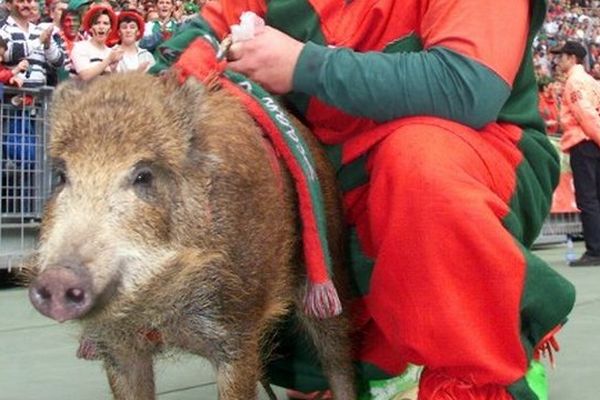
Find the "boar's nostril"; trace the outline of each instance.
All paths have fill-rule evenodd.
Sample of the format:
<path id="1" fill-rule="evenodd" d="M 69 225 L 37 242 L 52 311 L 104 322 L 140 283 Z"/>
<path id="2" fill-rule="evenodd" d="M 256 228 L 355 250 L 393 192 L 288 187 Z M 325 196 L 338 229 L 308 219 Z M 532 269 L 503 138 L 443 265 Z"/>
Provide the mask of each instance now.
<path id="1" fill-rule="evenodd" d="M 81 303 L 84 301 L 85 297 L 85 293 L 82 289 L 76 288 L 71 288 L 66 291 L 66 295 L 65 296 L 67 300 L 73 303 Z"/>
<path id="2" fill-rule="evenodd" d="M 45 287 L 38 288 L 36 291 L 36 292 L 40 299 L 46 301 L 51 299 L 52 297 L 52 293 L 44 286 Z"/>

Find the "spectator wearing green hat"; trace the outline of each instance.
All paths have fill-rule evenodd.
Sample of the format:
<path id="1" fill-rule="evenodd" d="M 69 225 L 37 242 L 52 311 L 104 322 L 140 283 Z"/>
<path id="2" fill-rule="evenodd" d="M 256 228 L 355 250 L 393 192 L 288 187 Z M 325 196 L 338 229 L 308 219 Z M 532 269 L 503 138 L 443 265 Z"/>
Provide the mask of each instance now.
<path id="1" fill-rule="evenodd" d="M 82 8 L 86 6 L 88 6 L 94 1 L 92 0 L 70 0 L 68 3 L 68 10 L 74 11 L 78 11 Z"/>
<path id="2" fill-rule="evenodd" d="M 195 14 L 199 12 L 200 11 L 200 7 L 195 2 L 191 1 L 187 1 L 183 3 L 184 16 L 185 15 L 189 16 Z"/>

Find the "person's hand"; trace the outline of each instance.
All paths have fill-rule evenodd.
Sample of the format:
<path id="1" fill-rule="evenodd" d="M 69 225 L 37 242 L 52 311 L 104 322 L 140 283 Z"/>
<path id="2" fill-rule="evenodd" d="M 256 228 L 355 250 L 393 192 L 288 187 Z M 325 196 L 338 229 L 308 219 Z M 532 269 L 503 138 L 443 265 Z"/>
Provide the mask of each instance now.
<path id="1" fill-rule="evenodd" d="M 173 17 L 177 22 L 181 22 L 184 14 L 184 11 L 183 6 L 178 6 L 180 7 L 176 7 L 172 14 Z"/>
<path id="2" fill-rule="evenodd" d="M 124 53 L 124 50 L 120 48 L 116 48 L 111 50 L 108 57 L 108 64 L 110 65 L 118 63 L 123 57 Z"/>
<path id="3" fill-rule="evenodd" d="M 43 44 L 45 48 L 48 48 L 50 44 L 50 39 L 51 39 L 54 27 L 53 26 L 49 26 L 49 27 L 42 31 L 39 37 L 41 43 Z"/>
<path id="4" fill-rule="evenodd" d="M 27 71 L 28 67 L 29 69 L 29 64 L 27 60 L 26 59 L 22 59 L 11 71 L 13 75 L 15 75 L 19 74 L 19 73 Z"/>
<path id="5" fill-rule="evenodd" d="M 228 67 L 235 71 L 243 74 L 262 85 L 268 91 L 278 94 L 283 94 L 292 90 L 294 69 L 304 44 L 278 30 L 267 26 L 264 31 L 257 35 L 252 40 L 234 43 L 230 48 L 227 54 L 228 61 Z"/>
<path id="6" fill-rule="evenodd" d="M 28 60 L 24 59 L 17 64 L 16 68 L 18 71 L 19 72 L 24 72 L 28 69 L 29 65 Z"/>
<path id="7" fill-rule="evenodd" d="M 145 62 L 141 62 L 138 67 L 137 70 L 141 72 L 145 72 L 148 68 L 150 64 L 150 62 L 148 61 L 143 61 Z"/>
<path id="8" fill-rule="evenodd" d="M 9 79 L 9 84 L 12 85 L 13 85 L 19 88 L 22 87 L 23 83 L 23 79 L 20 78 L 16 76 L 14 76 Z"/>

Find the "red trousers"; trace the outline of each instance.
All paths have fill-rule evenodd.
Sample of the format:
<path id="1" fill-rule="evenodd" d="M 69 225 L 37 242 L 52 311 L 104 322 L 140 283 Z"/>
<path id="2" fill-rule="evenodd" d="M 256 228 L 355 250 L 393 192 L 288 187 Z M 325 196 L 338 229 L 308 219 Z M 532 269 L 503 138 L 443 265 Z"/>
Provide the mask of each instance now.
<path id="1" fill-rule="evenodd" d="M 434 118 L 409 118 L 374 146 L 369 154 L 366 166 L 370 182 L 347 193 L 344 198 L 348 223 L 356 228 L 362 252 L 374 260 L 368 293 L 355 303 L 356 323 L 360 326 L 358 358 L 391 372 L 401 370 L 406 362 L 425 365 L 429 371 L 479 386 L 492 385 L 508 386 L 523 378 L 531 358 L 531 345 L 523 342 L 523 312 L 526 286 L 526 274 L 533 258 L 536 270 L 549 279 L 544 288 L 532 287 L 544 297 L 538 308 L 547 308 L 555 298 L 563 300 L 568 305 L 551 313 L 545 326 L 560 325 L 573 304 L 573 293 L 570 285 L 527 251 L 506 227 L 517 193 L 517 169 L 528 163 L 518 145 L 524 135 L 517 127 L 492 124 L 479 132 L 455 123 Z M 501 398 L 496 391 L 484 391 L 495 399 Z M 533 178 L 527 185 L 543 185 Z"/>

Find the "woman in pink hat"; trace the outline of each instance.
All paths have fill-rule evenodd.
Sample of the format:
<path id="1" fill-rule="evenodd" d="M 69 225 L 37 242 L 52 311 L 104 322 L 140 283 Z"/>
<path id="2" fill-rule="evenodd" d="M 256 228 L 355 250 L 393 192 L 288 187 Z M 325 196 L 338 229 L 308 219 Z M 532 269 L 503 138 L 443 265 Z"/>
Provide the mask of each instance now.
<path id="1" fill-rule="evenodd" d="M 115 35 L 117 24 L 117 17 L 113 10 L 109 6 L 101 5 L 97 5 L 90 8 L 84 16 L 82 24 L 84 31 L 90 35 L 89 39 L 75 43 L 71 55 L 72 61 L 77 77 L 82 80 L 89 80 L 105 73 L 110 73 L 123 56 L 123 49 L 110 49 L 107 44 Z"/>
<path id="2" fill-rule="evenodd" d="M 123 56 L 116 66 L 115 71 L 119 72 L 134 71 L 132 70 L 146 71 L 155 64 L 154 58 L 150 52 L 139 47 L 137 43 L 143 35 L 145 23 L 143 18 L 138 12 L 131 10 L 119 12 L 117 25 L 119 40 L 119 45 L 115 48 L 123 50 Z"/>

